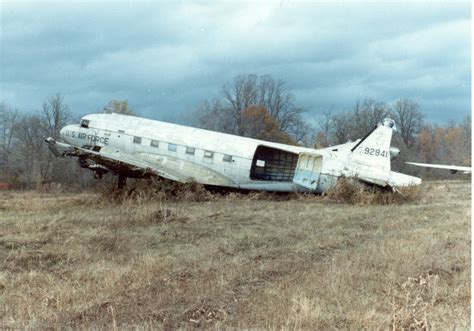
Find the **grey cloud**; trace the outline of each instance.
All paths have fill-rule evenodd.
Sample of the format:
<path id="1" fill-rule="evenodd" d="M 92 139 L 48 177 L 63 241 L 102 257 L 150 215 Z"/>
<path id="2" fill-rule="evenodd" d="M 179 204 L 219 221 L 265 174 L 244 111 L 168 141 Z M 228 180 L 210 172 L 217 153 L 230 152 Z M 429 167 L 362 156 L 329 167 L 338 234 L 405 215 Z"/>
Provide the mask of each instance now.
<path id="1" fill-rule="evenodd" d="M 225 82 L 242 73 L 270 74 L 285 81 L 296 97 L 296 101 L 313 113 L 333 105 L 335 109 L 352 107 L 358 99 L 371 98 L 389 101 L 402 97 L 410 97 L 417 100 L 425 113 L 436 121 L 447 120 L 453 114 L 442 112 L 449 106 L 464 116 L 470 112 L 470 5 L 445 3 L 387 4 L 262 3 L 184 3 L 175 4 L 135 3 L 90 3 L 23 5 L 10 3 L 2 7 L 1 58 L 1 99 L 18 108 L 37 109 L 48 95 L 61 92 L 74 111 L 80 114 L 99 109 L 112 98 L 125 98 L 144 115 L 156 118 L 170 118 L 193 109 L 203 100 L 215 96 Z"/>

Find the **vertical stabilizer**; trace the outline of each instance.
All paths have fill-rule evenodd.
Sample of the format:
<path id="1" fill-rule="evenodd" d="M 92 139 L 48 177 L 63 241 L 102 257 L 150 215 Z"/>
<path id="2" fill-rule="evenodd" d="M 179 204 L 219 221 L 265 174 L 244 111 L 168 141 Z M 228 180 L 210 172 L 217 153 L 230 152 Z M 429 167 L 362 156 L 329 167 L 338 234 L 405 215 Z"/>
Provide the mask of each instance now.
<path id="1" fill-rule="evenodd" d="M 352 161 L 361 164 L 379 168 L 386 170 L 390 170 L 390 146 L 393 130 L 395 124 L 393 120 L 387 118 L 368 134 L 356 145 L 351 150 L 351 154 L 348 158 Z"/>

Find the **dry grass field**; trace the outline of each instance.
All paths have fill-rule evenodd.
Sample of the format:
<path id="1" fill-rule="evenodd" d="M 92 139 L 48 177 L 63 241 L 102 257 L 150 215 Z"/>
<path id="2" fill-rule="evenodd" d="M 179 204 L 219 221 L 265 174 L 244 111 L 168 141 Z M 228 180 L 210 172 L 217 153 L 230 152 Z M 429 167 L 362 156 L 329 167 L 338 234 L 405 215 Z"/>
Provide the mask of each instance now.
<path id="1" fill-rule="evenodd" d="M 153 201 L 138 197 L 121 202 L 111 201 L 99 194 L 45 194 L 30 192 L 0 192 L 0 329 L 35 328 L 129 328 L 138 327 L 165 329 L 223 328 L 306 329 L 468 329 L 470 324 L 471 184 L 467 181 L 424 183 L 420 201 L 402 204 L 372 205 L 327 202 L 325 197 L 290 196 L 285 198 L 260 195 L 227 195 L 200 202 L 168 200 L 164 197 Z"/>

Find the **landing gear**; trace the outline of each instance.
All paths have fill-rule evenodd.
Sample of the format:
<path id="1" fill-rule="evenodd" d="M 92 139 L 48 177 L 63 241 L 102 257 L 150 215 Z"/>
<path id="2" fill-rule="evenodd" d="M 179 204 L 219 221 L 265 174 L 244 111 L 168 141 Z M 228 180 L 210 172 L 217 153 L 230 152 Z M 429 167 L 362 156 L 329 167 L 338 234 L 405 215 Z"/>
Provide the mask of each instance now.
<path id="1" fill-rule="evenodd" d="M 127 177 L 123 175 L 118 175 L 118 184 L 117 186 L 119 190 L 123 189 L 125 187 L 126 183 L 126 181 Z"/>
<path id="2" fill-rule="evenodd" d="M 86 157 L 79 157 L 79 164 L 81 168 L 84 168 L 88 169 L 91 164 L 88 158 Z"/>
<path id="3" fill-rule="evenodd" d="M 102 179 L 103 175 L 107 173 L 108 171 L 108 170 L 98 165 L 92 165 L 88 168 L 94 171 L 94 178 L 98 180 Z"/>

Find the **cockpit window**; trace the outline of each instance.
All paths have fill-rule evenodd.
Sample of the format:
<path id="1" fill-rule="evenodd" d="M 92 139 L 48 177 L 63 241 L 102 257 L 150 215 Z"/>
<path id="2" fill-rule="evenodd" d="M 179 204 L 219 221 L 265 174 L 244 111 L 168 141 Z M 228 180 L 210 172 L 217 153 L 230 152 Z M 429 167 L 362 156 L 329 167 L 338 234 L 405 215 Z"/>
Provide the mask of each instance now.
<path id="1" fill-rule="evenodd" d="M 88 128 L 89 126 L 89 120 L 87 120 L 83 119 L 82 121 L 81 119 L 80 126 L 84 128 Z"/>

